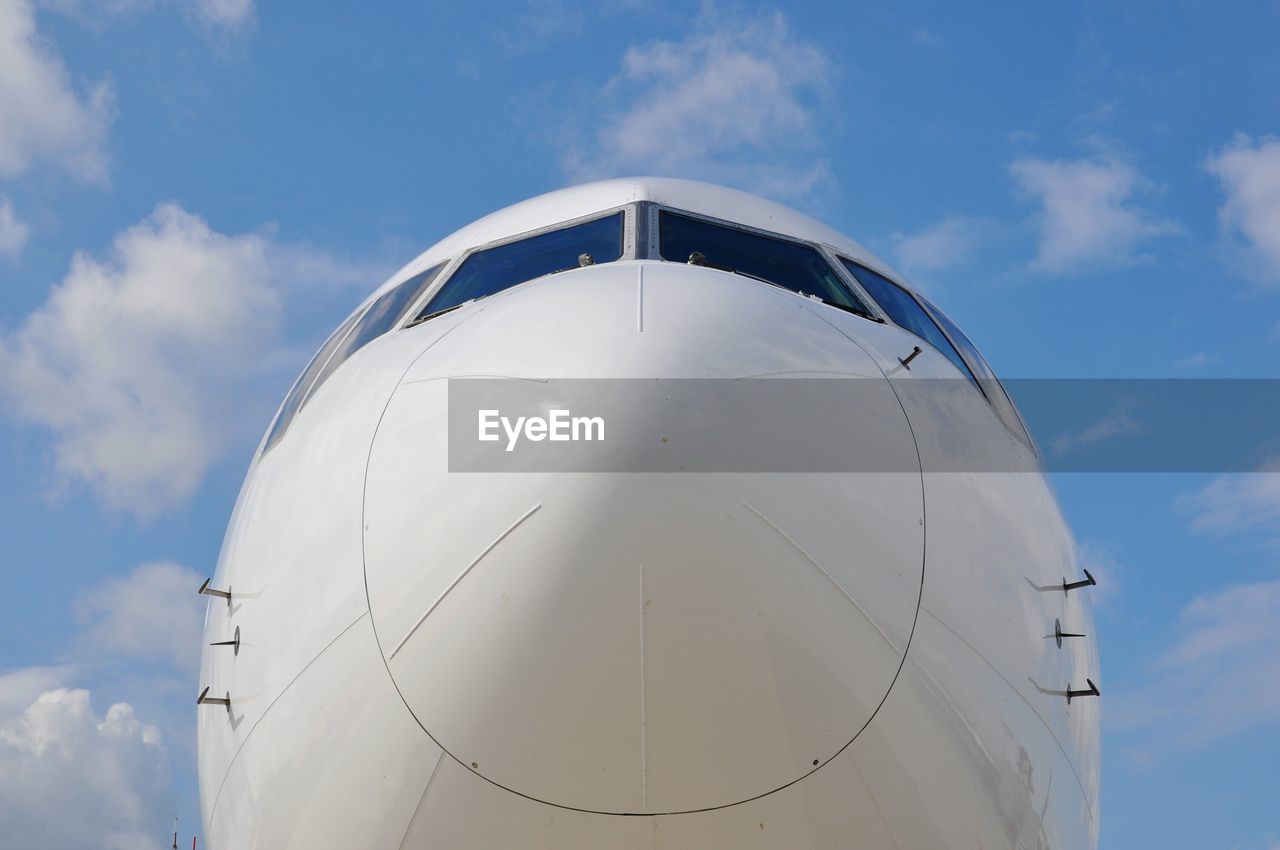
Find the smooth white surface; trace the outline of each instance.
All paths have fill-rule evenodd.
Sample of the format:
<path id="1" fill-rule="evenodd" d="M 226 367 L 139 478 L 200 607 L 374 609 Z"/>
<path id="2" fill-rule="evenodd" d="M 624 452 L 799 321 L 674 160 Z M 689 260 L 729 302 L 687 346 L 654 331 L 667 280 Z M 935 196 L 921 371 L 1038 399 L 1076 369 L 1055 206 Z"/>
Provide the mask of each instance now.
<path id="1" fill-rule="evenodd" d="M 366 479 L 365 560 L 370 602 L 392 675 L 421 724 L 446 750 L 500 785 L 561 806 L 618 813 L 686 811 L 733 804 L 793 782 L 836 754 L 872 716 L 898 669 L 917 606 L 923 561 L 922 495 L 919 474 L 809 475 L 451 475 L 447 471 L 445 380 L 425 380 L 420 359 L 396 391 L 378 429 Z M 783 290 L 707 269 L 647 261 L 567 273 L 510 292 L 431 350 L 432 378 L 473 374 L 598 377 L 627 373 L 655 378 L 740 377 L 784 371 L 791 375 L 875 374 L 872 360 Z M 878 404 L 849 423 L 848 452 L 915 457 L 906 418 L 886 382 Z M 646 295 L 644 332 L 635 332 L 636 288 L 642 270 Z M 636 402 L 649 417 L 661 415 L 657 396 Z M 587 303 L 592 323 L 563 321 Z"/>
<path id="2" fill-rule="evenodd" d="M 1052 625 L 1092 634 L 1086 593 L 1038 590 L 1079 574 L 1074 545 L 1033 459 L 968 383 L 949 393 L 915 391 L 923 378 L 956 376 L 954 366 L 928 347 L 907 371 L 897 363 L 919 339 L 746 278 L 674 264 L 628 261 L 536 280 L 372 343 L 335 371 L 277 446 L 249 469 L 213 583 L 233 590 L 233 604 L 210 600 L 205 638 L 219 641 L 240 626 L 243 648 L 206 647 L 199 686 L 232 694 L 232 710 L 199 708 L 201 802 L 211 848 L 559 848 L 1096 847 L 1099 701 L 1044 693 L 1101 679 L 1093 639 L 1054 643 Z M 996 460 L 1012 472 L 873 475 L 447 475 L 442 466 L 445 378 L 464 375 L 539 377 L 737 377 L 778 371 L 840 373 L 893 382 L 848 439 L 851 451 L 918 450 L 927 471 Z M 803 216 L 698 183 L 615 180 L 530 201 L 464 230 L 414 263 L 619 203 L 620 192 L 814 239 L 853 253 L 856 245 Z"/>

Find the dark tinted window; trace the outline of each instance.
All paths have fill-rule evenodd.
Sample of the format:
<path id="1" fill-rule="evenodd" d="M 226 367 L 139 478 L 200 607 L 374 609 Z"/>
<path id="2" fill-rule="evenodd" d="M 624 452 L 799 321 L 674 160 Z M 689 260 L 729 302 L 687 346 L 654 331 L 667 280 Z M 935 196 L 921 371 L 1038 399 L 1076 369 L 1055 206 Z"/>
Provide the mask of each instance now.
<path id="1" fill-rule="evenodd" d="M 868 310 L 858 297 L 844 284 L 818 251 L 810 246 L 745 231 L 662 210 L 659 215 L 659 248 L 663 259 L 686 263 L 695 252 L 704 256 L 706 266 L 749 274 L 790 290 L 816 296 L 824 300 L 865 314 Z"/>
<path id="2" fill-rule="evenodd" d="M 474 253 L 453 273 L 420 314 L 420 318 L 447 310 L 473 299 L 483 298 L 529 280 L 560 270 L 577 268 L 580 254 L 589 253 L 597 264 L 619 259 L 622 253 L 624 215 L 619 213 Z"/>
<path id="3" fill-rule="evenodd" d="M 287 431 L 292 420 L 312 394 L 346 358 L 373 339 L 394 327 L 408 308 L 425 290 L 446 264 L 442 263 L 405 281 L 374 301 L 367 310 L 354 312 L 325 343 L 292 387 L 271 429 L 263 451 L 270 449 Z"/>
<path id="4" fill-rule="evenodd" d="M 385 293 L 372 303 L 348 335 L 337 348 L 316 379 L 306 398 L 314 394 L 330 375 L 352 355 L 373 340 L 387 332 L 400 323 L 406 311 L 431 284 L 445 265 L 441 263 L 409 279 Z"/>
<path id="5" fill-rule="evenodd" d="M 896 324 L 925 340 L 955 364 L 962 374 L 972 379 L 973 375 L 958 352 L 935 322 L 909 292 L 881 275 L 851 261 L 840 258 L 846 267 Z"/>

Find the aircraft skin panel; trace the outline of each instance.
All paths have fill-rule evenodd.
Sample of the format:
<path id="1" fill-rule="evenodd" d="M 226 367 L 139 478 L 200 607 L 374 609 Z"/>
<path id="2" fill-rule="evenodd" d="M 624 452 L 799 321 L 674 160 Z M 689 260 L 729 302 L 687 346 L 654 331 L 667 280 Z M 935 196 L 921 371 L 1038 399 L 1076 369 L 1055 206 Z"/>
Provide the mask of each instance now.
<path id="1" fill-rule="evenodd" d="M 876 476 L 742 475 L 522 475 L 495 492 L 490 478 L 447 474 L 444 382 L 422 380 L 421 359 L 392 399 L 378 428 L 366 478 L 366 570 L 371 606 L 392 674 L 420 722 L 452 754 L 502 786 L 563 806 L 618 813 L 669 812 L 722 806 L 765 794 L 810 772 L 845 747 L 878 706 L 902 661 L 919 595 L 923 537 L 919 472 Z M 462 328 L 430 352 L 442 375 L 458 364 L 475 364 L 481 374 L 555 374 L 575 362 L 587 376 L 629 369 L 641 374 L 754 374 L 811 369 L 819 373 L 866 357 L 772 286 L 743 291 L 735 277 L 651 262 L 647 267 L 649 326 L 644 332 L 612 333 L 631 309 L 629 276 L 568 273 L 490 305 L 483 322 Z M 886 383 L 874 410 L 860 411 L 858 450 L 915 459 L 909 427 Z M 794 334 L 818 336 L 811 364 L 760 342 L 794 319 Z M 600 322 L 556 325 L 585 299 Z M 681 302 L 677 318 L 667 290 L 698 287 L 700 298 Z M 661 396 L 638 401 L 651 415 L 660 415 Z M 838 657 L 814 664 L 832 646 L 850 647 Z M 724 299 L 737 296 L 736 310 L 725 318 Z M 537 509 L 515 530 L 512 522 Z"/>
<path id="2" fill-rule="evenodd" d="M 362 571 L 363 543 L 359 522 L 367 449 L 384 406 L 404 369 L 391 370 L 360 352 L 305 410 L 290 435 L 252 466 L 231 521 L 212 586 L 231 589 L 233 599 L 210 598 L 205 617 L 205 643 L 234 639 L 238 627 L 241 647 L 208 647 L 202 656 L 201 681 L 213 696 L 234 694 L 233 712 L 229 717 L 205 710 L 197 713 L 198 777 L 205 796 L 216 795 L 237 751 L 268 708 L 300 671 L 358 616 L 368 611 Z M 386 340 L 389 356 L 409 357 L 425 349 L 463 317 L 451 319 L 413 339 L 407 336 Z M 313 497 L 325 493 L 323 504 Z"/>
<path id="3" fill-rule="evenodd" d="M 291 683 L 247 739 L 206 819 L 209 847 L 285 850 L 324 847 L 397 847 L 441 752 L 411 720 L 378 658 L 372 629 L 367 612 L 335 641 Z"/>

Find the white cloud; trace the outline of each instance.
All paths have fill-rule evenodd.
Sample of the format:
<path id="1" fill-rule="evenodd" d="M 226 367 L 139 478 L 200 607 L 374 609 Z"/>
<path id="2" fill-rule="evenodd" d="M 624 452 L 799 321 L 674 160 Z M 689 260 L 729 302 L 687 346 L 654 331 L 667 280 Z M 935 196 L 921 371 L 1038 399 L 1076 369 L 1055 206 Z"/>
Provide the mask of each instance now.
<path id="1" fill-rule="evenodd" d="M 623 57 L 621 71 L 605 88 L 603 114 L 592 113 L 591 125 L 597 128 L 588 140 L 572 147 L 563 164 L 577 180 L 641 172 L 700 177 L 738 183 L 759 191 L 780 195 L 801 196 L 830 175 L 825 161 L 814 153 L 820 147 L 820 130 L 825 121 L 817 109 L 828 88 L 829 60 L 818 47 L 795 36 L 785 16 L 777 12 L 753 18 L 718 15 L 709 6 L 691 34 L 679 41 L 659 41 L 629 48 Z"/>
<path id="2" fill-rule="evenodd" d="M 1280 138 L 1268 137 L 1255 141 L 1241 133 L 1219 153 L 1209 158 L 1205 167 L 1219 179 L 1227 199 L 1218 212 L 1224 229 L 1243 238 L 1249 270 L 1261 281 L 1271 285 L 1280 285 Z"/>
<path id="3" fill-rule="evenodd" d="M 1280 721 L 1280 632 L 1274 625 L 1280 618 L 1280 580 L 1230 587 L 1198 597 L 1182 609 L 1173 631 L 1177 636 L 1171 648 L 1154 663 L 1150 677 L 1136 688 L 1115 694 L 1108 711 L 1109 724 L 1160 740 L 1162 749 L 1171 743 L 1180 748 L 1195 748 L 1252 728 Z"/>
<path id="4" fill-rule="evenodd" d="M 1180 232 L 1176 223 L 1157 219 L 1133 202 L 1133 197 L 1143 186 L 1143 181 L 1131 165 L 1114 158 L 1062 161 L 1021 158 L 1012 163 L 1010 169 L 1021 191 L 1040 204 L 1038 252 L 1032 267 L 1050 273 L 1079 271 L 1083 267 L 1129 264 L 1143 258 L 1137 249 L 1146 239 Z"/>
<path id="5" fill-rule="evenodd" d="M 64 477 L 86 481 L 110 506 L 147 516 L 188 496 L 225 445 L 227 423 L 235 414 L 224 406 L 234 388 L 248 377 L 277 336 L 281 301 L 273 288 L 268 242 L 258 235 L 230 237 L 213 232 L 204 221 L 173 205 L 160 205 L 150 217 L 116 237 L 112 259 L 107 264 L 78 253 L 67 276 L 20 329 L 0 342 L 0 391 L 8 392 L 17 418 L 52 429 L 57 469 Z"/>
<path id="6" fill-rule="evenodd" d="M 1260 472 L 1220 476 L 1196 493 L 1182 497 L 1178 503 L 1179 508 L 1192 516 L 1191 527 L 1194 531 L 1218 535 L 1248 533 L 1257 533 L 1273 541 L 1280 541 L 1280 464 L 1272 463 Z"/>
<path id="7" fill-rule="evenodd" d="M 129 703 L 114 703 L 101 718 L 94 712 L 89 691 L 59 687 L 45 691 L 18 706 L 0 701 L 0 808 L 0 843 L 7 848 L 45 848 L 49 850 L 76 850 L 89 846 L 117 850 L 137 850 L 157 846 L 157 825 L 164 824 L 170 808 L 165 782 L 165 752 L 157 729 L 140 721 Z M 11 680 L 16 676 L 30 678 L 24 670 L 16 674 L 0 675 L 0 693 L 26 687 Z"/>
<path id="8" fill-rule="evenodd" d="M 85 627 L 81 639 L 83 655 L 166 661 L 180 672 L 194 677 L 199 661 L 203 605 L 196 593 L 200 582 L 200 576 L 190 568 L 169 562 L 141 564 L 124 577 L 110 577 L 79 595 L 74 605 Z"/>
<path id="9" fill-rule="evenodd" d="M 11 201 L 6 197 L 0 195 L 0 255 L 15 259 L 20 255 L 29 237 L 29 230 L 28 225 L 16 216 Z"/>
<path id="10" fill-rule="evenodd" d="M 209 467 L 233 444 L 265 425 L 271 399 L 262 392 L 276 389 L 283 359 L 291 372 L 301 359 L 275 357 L 280 345 L 281 301 L 292 290 L 310 304 L 340 285 L 358 281 L 370 289 L 382 275 L 382 266 L 356 264 L 304 245 L 276 243 L 267 232 L 230 236 L 213 231 L 205 221 L 173 204 L 162 204 L 145 220 L 117 236 L 107 261 L 77 253 L 65 278 L 20 328 L 0 338 L 0 394 L 11 417 L 50 430 L 59 483 L 84 482 L 111 507 L 148 517 L 189 497 Z"/>
<path id="11" fill-rule="evenodd" d="M 939 271 L 962 264 L 972 257 L 989 227 L 989 223 L 978 219 L 960 216 L 953 216 L 915 233 L 896 233 L 892 236 L 899 265 L 909 274 L 926 274 Z"/>
<path id="12" fill-rule="evenodd" d="M 105 182 L 108 171 L 105 143 L 113 111 L 113 89 L 109 82 L 98 82 L 82 94 L 75 90 L 66 67 L 37 31 L 32 0 L 0 0 L 0 117 L 0 177 L 13 177 L 26 172 L 37 159 L 57 163 L 78 177 L 93 182 Z"/>

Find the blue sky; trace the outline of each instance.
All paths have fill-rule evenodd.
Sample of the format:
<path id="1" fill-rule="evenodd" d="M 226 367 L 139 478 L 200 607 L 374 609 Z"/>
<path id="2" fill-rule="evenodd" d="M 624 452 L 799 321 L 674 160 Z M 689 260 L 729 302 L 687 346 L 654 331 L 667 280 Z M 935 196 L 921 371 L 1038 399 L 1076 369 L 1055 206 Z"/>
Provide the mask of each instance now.
<path id="1" fill-rule="evenodd" d="M 441 2 L 419 9 L 229 0 L 0 0 L 0 520 L 5 588 L 0 606 L 0 848 L 156 846 L 176 812 L 188 833 L 196 823 L 191 704 L 200 607 L 192 591 L 211 570 L 247 458 L 289 383 L 325 334 L 384 276 L 449 231 L 497 207 L 582 179 L 639 172 L 697 177 L 769 195 L 826 219 L 896 265 L 954 316 L 1002 375 L 1024 377 L 1280 377 L 1280 5 L 1177 2 L 976 5 L 884 3 L 759 5 L 513 0 L 488 7 Z M 1224 475 L 1060 475 L 1055 486 L 1096 575 L 1104 693 L 1103 847 L 1280 849 L 1280 816 L 1271 804 L 1280 771 L 1280 474 Z"/>

